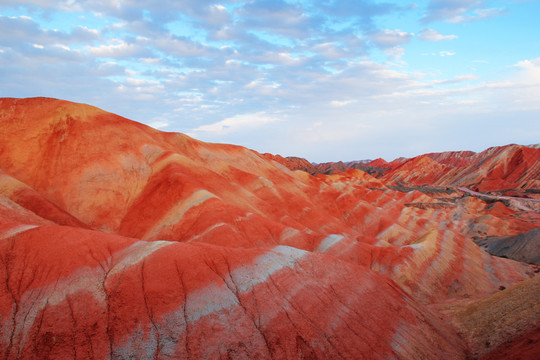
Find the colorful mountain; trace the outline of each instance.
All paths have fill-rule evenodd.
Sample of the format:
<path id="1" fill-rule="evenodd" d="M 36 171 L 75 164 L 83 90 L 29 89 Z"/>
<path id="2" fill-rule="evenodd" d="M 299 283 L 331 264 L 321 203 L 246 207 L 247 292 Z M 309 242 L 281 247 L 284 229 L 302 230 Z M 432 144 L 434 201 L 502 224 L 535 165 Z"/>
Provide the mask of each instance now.
<path id="1" fill-rule="evenodd" d="M 302 159 L 262 154 L 239 146 L 207 143 L 176 133 L 165 133 L 88 105 L 46 98 L 0 99 L 0 355 L 6 359 L 132 358 L 241 359 L 361 358 L 372 359 L 441 359 L 496 358 L 497 353 L 538 354 L 540 326 L 536 303 L 538 265 L 490 255 L 473 242 L 485 239 L 516 239 L 540 226 L 540 214 L 536 207 L 540 163 L 537 148 L 517 145 L 490 149 L 478 154 L 429 155 L 390 163 L 374 162 L 385 173 L 376 177 L 362 170 L 346 168 L 340 173 L 313 176 L 303 170 L 314 165 Z M 512 187 L 522 191 L 526 198 L 494 192 Z"/>
<path id="2" fill-rule="evenodd" d="M 343 172 L 353 168 L 360 169 L 386 181 L 414 185 L 465 186 L 474 190 L 485 191 L 495 191 L 506 190 L 507 193 L 513 191 L 529 191 L 533 192 L 540 187 L 540 165 L 538 161 L 540 157 L 540 146 L 535 145 L 525 146 L 512 144 L 504 146 L 493 147 L 479 153 L 475 153 L 471 151 L 454 151 L 421 155 L 413 158 L 398 158 L 389 163 L 382 159 L 376 159 L 366 164 L 362 162 L 336 163 L 323 163 L 315 165 L 319 173 L 326 174 L 334 174 Z"/>

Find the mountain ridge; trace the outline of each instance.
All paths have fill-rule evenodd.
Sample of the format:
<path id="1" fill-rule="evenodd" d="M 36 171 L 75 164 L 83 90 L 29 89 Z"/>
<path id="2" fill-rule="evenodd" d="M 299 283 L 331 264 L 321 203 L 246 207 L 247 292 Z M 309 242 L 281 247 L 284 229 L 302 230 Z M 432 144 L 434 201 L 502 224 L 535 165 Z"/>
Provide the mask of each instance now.
<path id="1" fill-rule="evenodd" d="M 518 184 L 522 190 L 537 188 L 535 152 L 521 147 L 490 150 L 475 164 L 457 167 L 453 156 L 445 157 L 446 165 L 426 156 L 387 164 L 391 170 L 377 177 L 357 168 L 327 175 L 292 170 L 285 164 L 306 166 L 302 159 L 263 154 L 239 146 L 206 143 L 182 134 L 162 132 L 91 106 L 53 99 L 4 99 L 0 99 L 0 295 L 0 353 L 5 359 L 94 357 L 99 358 L 288 358 L 465 358 L 493 355 L 499 348 L 517 355 L 530 353 L 530 346 L 504 345 L 506 340 L 519 344 L 540 333 L 539 325 L 530 320 L 513 328 L 509 339 L 505 331 L 475 334 L 468 319 L 491 319 L 490 304 L 501 310 L 520 300 L 518 294 L 536 289 L 538 265 L 492 256 L 476 245 L 473 240 L 516 236 L 540 227 L 539 212 L 506 205 L 503 195 L 480 196 L 457 189 L 462 178 L 478 190 Z M 487 336 L 491 342 L 482 348 L 478 344 Z M 518 315 L 507 311 L 509 320 Z M 511 296 L 496 296 L 510 290 Z"/>
<path id="2" fill-rule="evenodd" d="M 478 153 L 470 151 L 449 151 L 438 153 L 429 153 L 409 158 L 398 158 L 389 163 L 382 159 L 378 159 L 367 162 L 336 162 L 320 163 L 304 167 L 300 164 L 309 163 L 306 159 L 296 160 L 295 166 L 288 166 L 287 157 L 281 163 L 293 170 L 303 170 L 313 175 L 322 174 L 326 175 L 343 173 L 350 169 L 360 169 L 378 178 L 382 177 L 390 181 L 417 185 L 428 184 L 443 186 L 447 184 L 454 186 L 469 186 L 476 190 L 490 191 L 505 189 L 512 190 L 516 188 L 525 190 L 538 187 L 537 181 L 540 177 L 540 171 L 534 162 L 540 155 L 539 147 L 532 145 L 527 146 L 514 144 L 495 146 Z M 505 161 L 515 161 L 509 165 L 503 165 L 505 169 L 498 168 L 477 169 L 497 156 L 508 157 Z M 524 156 L 531 161 L 524 167 L 531 167 L 527 171 L 511 169 L 506 169 L 507 166 L 518 166 L 524 162 L 518 159 Z M 496 175 L 492 180 L 490 173 L 503 171 L 510 180 L 505 182 L 506 178 Z M 483 172 L 488 173 L 483 177 L 475 177 L 474 173 Z M 425 158 L 433 160 L 431 166 L 427 166 Z M 422 174 L 414 174 L 414 169 L 422 169 Z M 514 170 L 518 175 L 511 175 Z M 518 160 L 511 160 L 514 156 Z"/>

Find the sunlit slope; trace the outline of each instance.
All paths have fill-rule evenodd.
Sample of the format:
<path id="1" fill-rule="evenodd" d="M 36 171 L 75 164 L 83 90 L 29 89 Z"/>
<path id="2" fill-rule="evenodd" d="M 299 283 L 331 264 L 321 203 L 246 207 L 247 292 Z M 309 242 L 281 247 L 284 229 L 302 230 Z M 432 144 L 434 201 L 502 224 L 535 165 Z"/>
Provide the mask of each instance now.
<path id="1" fill-rule="evenodd" d="M 337 175 L 313 176 L 303 171 L 293 171 L 270 157 L 239 146 L 204 143 L 182 134 L 162 132 L 88 105 L 47 98 L 0 99 L 0 281 L 0 349 L 5 358 L 32 358 L 33 354 L 51 358 L 106 357 L 275 358 L 282 359 L 308 357 L 357 358 L 443 358 L 446 353 L 457 359 L 466 357 L 474 343 L 461 341 L 456 328 L 443 318 L 453 314 L 437 313 L 437 304 L 483 298 L 534 276 L 535 266 L 488 255 L 472 241 L 487 236 L 515 236 L 540 226 L 539 213 L 501 202 L 470 196 L 437 178 L 457 155 L 442 160 L 427 156 L 401 166 L 402 171 L 439 186 L 407 187 L 396 178 L 376 178 L 356 168 Z M 506 181 L 535 183 L 528 175 L 538 164 L 529 158 L 526 167 L 515 163 Z M 467 160 L 456 163 L 470 170 Z M 461 176 L 472 177 L 472 169 Z"/>

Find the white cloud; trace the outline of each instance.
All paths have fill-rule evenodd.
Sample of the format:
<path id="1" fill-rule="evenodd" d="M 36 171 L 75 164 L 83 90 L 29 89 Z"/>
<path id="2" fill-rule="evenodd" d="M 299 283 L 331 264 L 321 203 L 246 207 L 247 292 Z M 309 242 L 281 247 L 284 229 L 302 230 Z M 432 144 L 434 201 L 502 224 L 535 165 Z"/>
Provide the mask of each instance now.
<path id="1" fill-rule="evenodd" d="M 440 85 L 455 84 L 468 81 L 479 80 L 478 76 L 477 76 L 469 74 L 465 75 L 458 75 L 451 79 L 445 79 L 432 81 L 431 83 L 434 84 Z"/>
<path id="2" fill-rule="evenodd" d="M 284 52 L 279 52 L 267 51 L 251 56 L 247 57 L 246 60 L 250 60 L 252 62 L 263 64 L 269 64 L 287 66 L 299 66 L 306 62 L 305 61 L 306 57 L 294 56 L 290 53 Z M 234 62 L 236 60 L 226 60 Z"/>
<path id="3" fill-rule="evenodd" d="M 158 129 L 162 129 L 166 128 L 170 126 L 170 123 L 166 120 L 154 120 L 150 122 L 149 121 L 148 125 L 153 128 Z"/>
<path id="4" fill-rule="evenodd" d="M 4 16 L 0 15 L 0 32 L 2 35 L 0 38 L 0 44 L 17 47 L 27 43 L 33 44 L 34 43 L 41 45 L 53 45 L 57 43 L 72 44 L 88 43 L 99 38 L 99 35 L 93 30 L 80 26 L 74 26 L 71 31 L 48 30 L 41 28 L 38 22 L 32 18 L 26 16 L 12 17 Z"/>
<path id="5" fill-rule="evenodd" d="M 337 59 L 345 57 L 347 55 L 343 48 L 334 43 L 330 42 L 322 43 L 316 45 L 311 48 L 311 51 L 315 52 L 327 58 L 332 59 Z"/>
<path id="6" fill-rule="evenodd" d="M 215 2 L 211 0 L 165 0 L 161 2 L 134 0 L 72 2 L 61 0 L 4 0 L 0 10 L 9 9 L 9 14 L 22 14 L 25 7 L 32 16 L 0 17 L 0 59 L 1 95 L 18 97 L 44 95 L 90 103 L 129 118 L 172 131 L 189 131 L 197 138 L 242 144 L 266 151 L 305 156 L 314 161 L 348 159 L 362 153 L 386 157 L 385 151 L 399 149 L 401 156 L 414 143 L 460 138 L 460 131 L 454 131 L 456 119 L 466 119 L 474 123 L 474 116 L 497 117 L 507 111 L 537 111 L 540 79 L 540 59 L 528 59 L 506 68 L 486 56 L 496 81 L 470 75 L 470 69 L 460 71 L 459 64 L 451 69 L 453 75 L 445 75 L 444 66 L 456 52 L 435 44 L 414 42 L 414 48 L 433 56 L 426 68 L 416 68 L 412 56 L 409 64 L 399 61 L 414 35 L 411 30 L 417 27 L 406 18 L 404 30 L 378 26 L 396 26 L 394 14 L 406 17 L 414 13 L 387 2 L 334 0 L 321 2 L 271 0 Z M 502 9 L 485 9 L 487 0 L 429 0 L 424 21 L 472 21 L 502 14 Z M 424 24 L 415 24 L 421 28 L 417 39 L 434 42 L 458 38 L 449 29 L 441 33 Z M 460 25 L 460 42 L 467 43 L 473 35 Z M 66 23 L 71 18 L 79 19 L 68 28 Z M 55 25 L 54 20 L 63 16 L 67 20 Z M 59 9 L 78 12 L 65 15 Z M 457 28 L 448 24 L 440 30 Z M 502 78 L 503 71 L 513 73 Z M 507 120 L 522 117 L 508 115 Z"/>
<path id="7" fill-rule="evenodd" d="M 67 51 L 71 51 L 70 47 L 62 44 L 57 44 L 53 45 L 53 46 L 61 49 Z"/>
<path id="8" fill-rule="evenodd" d="M 301 6 L 297 4 L 293 5 L 281 0 L 263 0 L 261 1 L 252 1 L 247 3 L 236 11 L 241 18 L 241 23 L 249 29 L 255 29 L 269 31 L 273 33 L 288 37 L 301 38 L 309 37 L 310 31 L 319 20 L 307 14 Z"/>
<path id="9" fill-rule="evenodd" d="M 205 45 L 187 38 L 173 36 L 169 35 L 165 35 L 151 41 L 148 45 L 154 47 L 165 54 L 179 58 L 188 57 L 195 57 L 210 56 L 212 52 L 212 49 Z"/>
<path id="10" fill-rule="evenodd" d="M 467 22 L 472 21 L 476 21 L 490 18 L 500 16 L 506 13 L 507 10 L 504 8 L 489 8 L 487 9 L 479 9 L 475 10 L 469 15 L 457 15 L 453 17 L 448 19 L 448 22 L 455 23 Z"/>
<path id="11" fill-rule="evenodd" d="M 142 79 L 132 78 L 126 78 L 125 81 L 126 85 L 139 86 L 151 84 L 158 84 L 158 82 L 156 81 L 150 81 Z"/>
<path id="12" fill-rule="evenodd" d="M 268 95 L 277 95 L 275 91 L 279 89 L 280 85 L 274 82 L 271 82 L 267 80 L 263 79 L 259 79 L 251 82 L 245 85 L 244 87 L 252 91 L 255 91 L 261 94 Z"/>
<path id="13" fill-rule="evenodd" d="M 440 51 L 439 54 L 441 57 L 449 56 L 453 56 L 457 53 L 450 51 Z"/>
<path id="14" fill-rule="evenodd" d="M 190 131 L 190 136 L 205 135 L 203 134 L 214 135 L 222 135 L 254 129 L 270 123 L 281 121 L 281 119 L 262 112 L 258 113 L 239 115 L 222 120 L 215 123 L 200 126 Z"/>
<path id="15" fill-rule="evenodd" d="M 433 29 L 423 29 L 418 35 L 418 36 L 421 40 L 428 41 L 439 41 L 456 39 L 458 37 L 455 35 L 443 35 Z"/>
<path id="16" fill-rule="evenodd" d="M 384 48 L 385 53 L 390 57 L 396 60 L 400 59 L 405 53 L 405 49 L 403 47 L 395 46 L 397 47 L 393 47 L 385 49 Z"/>
<path id="17" fill-rule="evenodd" d="M 519 61 L 519 62 L 514 65 L 515 67 L 528 71 L 532 70 L 536 72 L 540 67 L 540 58 L 535 58 L 537 59 Z"/>
<path id="18" fill-rule="evenodd" d="M 220 27 L 230 22 L 231 21 L 231 17 L 226 8 L 222 5 L 209 5 L 206 12 L 204 18 L 207 24 Z"/>
<path id="19" fill-rule="evenodd" d="M 389 48 L 394 47 L 408 43 L 414 35 L 414 33 L 405 32 L 398 29 L 394 30 L 385 29 L 371 34 L 368 37 L 378 46 L 384 48 Z"/>
<path id="20" fill-rule="evenodd" d="M 112 39 L 110 44 L 106 45 L 102 45 L 95 47 L 88 47 L 87 49 L 90 55 L 98 57 L 109 58 L 113 58 L 118 59 L 138 56 L 142 56 L 145 52 L 144 48 L 136 44 L 132 43 L 126 43 L 125 41 L 117 39 Z"/>
<path id="21" fill-rule="evenodd" d="M 482 8 L 486 1 L 482 0 L 430 0 L 425 14 L 422 20 L 425 23 L 441 20 L 453 23 L 481 20 L 505 14 L 507 12 L 506 8 Z"/>
<path id="22" fill-rule="evenodd" d="M 330 105 L 334 107 L 342 107 L 351 104 L 355 102 L 354 100 L 345 100 L 341 101 L 335 100 L 330 102 Z"/>

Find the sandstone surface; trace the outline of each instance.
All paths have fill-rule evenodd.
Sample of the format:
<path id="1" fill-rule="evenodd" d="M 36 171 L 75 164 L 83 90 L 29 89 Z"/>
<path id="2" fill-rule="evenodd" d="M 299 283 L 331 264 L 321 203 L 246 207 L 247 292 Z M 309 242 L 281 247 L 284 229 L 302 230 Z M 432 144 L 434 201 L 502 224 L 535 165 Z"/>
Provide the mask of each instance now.
<path id="1" fill-rule="evenodd" d="M 0 356 L 6 359 L 132 358 L 279 359 L 313 358 L 360 359 L 464 359 L 482 356 L 496 358 L 496 349 L 529 355 L 538 350 L 538 313 L 530 306 L 538 285 L 537 266 L 488 254 L 472 240 L 519 235 L 540 227 L 540 213 L 533 207 L 506 201 L 503 195 L 476 192 L 510 189 L 538 189 L 540 162 L 539 149 L 517 145 L 490 149 L 478 154 L 429 155 L 386 163 L 378 159 L 374 163 L 385 172 L 374 176 L 357 168 L 315 177 L 300 168 L 314 166 L 300 158 L 287 159 L 232 145 L 206 143 L 182 134 L 162 132 L 91 106 L 47 98 L 16 99 L 0 98 Z M 498 313 L 510 320 L 519 317 L 514 308 L 528 308 L 527 316 L 514 327 L 489 328 Z M 534 192 L 527 192 L 525 201 L 534 201 Z M 471 193 L 457 188 L 468 185 Z M 498 311 L 510 303 L 511 310 Z M 487 338 L 491 345 L 481 348 Z"/>

